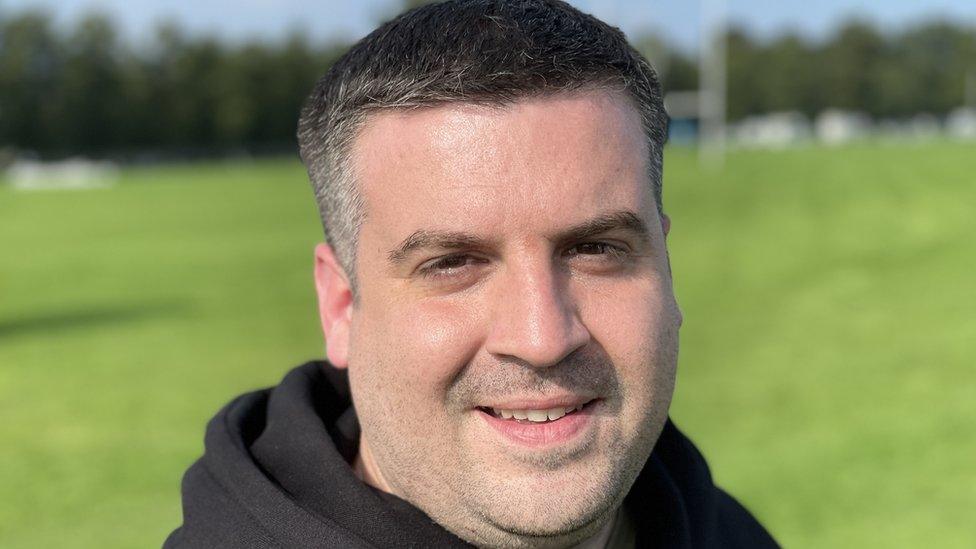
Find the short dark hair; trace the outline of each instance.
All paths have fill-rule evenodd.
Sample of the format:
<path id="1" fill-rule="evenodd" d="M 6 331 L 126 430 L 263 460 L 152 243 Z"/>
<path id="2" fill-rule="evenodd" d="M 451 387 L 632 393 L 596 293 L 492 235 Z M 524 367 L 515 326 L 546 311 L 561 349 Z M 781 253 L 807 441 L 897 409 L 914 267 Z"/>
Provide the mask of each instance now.
<path id="1" fill-rule="evenodd" d="M 355 250 L 358 231 L 364 215 L 362 200 L 349 169 L 349 147 L 370 113 L 382 109 L 406 109 L 456 102 L 468 102 L 503 106 L 524 98 L 589 89 L 617 89 L 627 92 L 639 111 L 649 144 L 649 171 L 657 206 L 661 210 L 662 149 L 666 139 L 668 120 L 664 110 L 660 83 L 652 67 L 628 42 L 620 30 L 557 0 L 449 0 L 415 8 L 382 25 L 350 48 L 317 83 L 302 111 L 297 129 L 300 151 L 319 205 L 325 236 L 351 280 L 355 285 Z"/>

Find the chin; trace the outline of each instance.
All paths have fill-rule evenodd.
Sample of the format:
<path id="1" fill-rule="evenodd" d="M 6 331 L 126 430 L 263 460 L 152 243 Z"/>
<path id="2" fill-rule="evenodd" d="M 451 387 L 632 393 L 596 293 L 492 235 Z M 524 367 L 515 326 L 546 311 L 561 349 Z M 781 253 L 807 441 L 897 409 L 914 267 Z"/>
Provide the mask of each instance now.
<path id="1" fill-rule="evenodd" d="M 479 546 L 506 548 L 521 548 L 566 547 L 575 545 L 597 534 L 612 516 L 617 506 L 612 504 L 607 508 L 599 509 L 581 509 L 563 508 L 552 510 L 553 505 L 549 503 L 550 510 L 538 509 L 534 512 L 525 508 L 520 512 L 502 511 L 497 516 L 491 515 L 485 517 L 486 523 L 473 539 L 467 540 Z"/>
<path id="2" fill-rule="evenodd" d="M 630 475 L 614 474 L 605 466 L 600 473 L 580 467 L 570 471 L 549 472 L 507 480 L 493 487 L 467 491 L 464 497 L 469 507 L 483 517 L 487 531 L 481 532 L 477 544 L 501 547 L 554 547 L 570 545 L 596 534 L 621 503 L 634 479 Z"/>

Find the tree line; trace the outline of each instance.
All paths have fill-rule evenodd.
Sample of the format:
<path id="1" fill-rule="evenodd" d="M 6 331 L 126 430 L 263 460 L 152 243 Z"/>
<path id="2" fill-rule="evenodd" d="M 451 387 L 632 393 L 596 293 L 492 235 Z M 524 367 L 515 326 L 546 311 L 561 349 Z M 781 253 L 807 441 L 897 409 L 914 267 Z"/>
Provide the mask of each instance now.
<path id="1" fill-rule="evenodd" d="M 276 43 L 250 42 L 230 45 L 207 37 L 189 37 L 173 24 L 161 25 L 150 39 L 136 47 L 123 43 L 110 19 L 98 14 L 82 18 L 68 32 L 56 33 L 49 18 L 41 13 L 25 13 L 0 20 L 0 145 L 54 156 L 73 154 L 98 155 L 158 151 L 168 154 L 209 154 L 237 150 L 285 150 L 294 144 L 295 123 L 302 103 L 317 79 L 344 50 L 345 45 L 315 46 L 299 33 Z"/>
<path id="2" fill-rule="evenodd" d="M 49 156 L 84 155 L 101 156 L 157 151 L 167 154 L 210 154 L 238 150 L 255 152 L 294 150 L 294 130 L 300 106 L 316 80 L 346 48 L 346 44 L 316 45 L 300 33 L 276 42 L 223 43 L 212 38 L 187 35 L 173 24 L 159 26 L 149 39 L 134 45 L 123 42 L 109 17 L 89 14 L 65 31 L 58 31 L 43 12 L 0 15 L 0 146 Z M 926 22 L 893 33 L 883 33 L 866 22 L 848 22 L 826 40 L 812 41 L 791 33 L 760 41 L 741 28 L 731 28 L 727 35 L 729 120 L 772 111 L 796 110 L 811 116 L 831 107 L 865 112 L 876 117 L 904 117 L 920 112 L 942 115 L 976 97 L 976 29 L 949 22 Z M 698 84 L 697 61 L 691 54 L 671 48 L 662 39 L 648 35 L 633 40 L 659 70 L 666 90 L 694 90 Z"/>

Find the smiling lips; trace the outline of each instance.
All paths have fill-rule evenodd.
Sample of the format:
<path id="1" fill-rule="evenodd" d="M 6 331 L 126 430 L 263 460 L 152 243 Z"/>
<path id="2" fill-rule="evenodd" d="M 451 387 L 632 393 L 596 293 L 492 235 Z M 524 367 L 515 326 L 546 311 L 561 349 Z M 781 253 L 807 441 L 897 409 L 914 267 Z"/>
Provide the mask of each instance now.
<path id="1" fill-rule="evenodd" d="M 504 439 L 519 446 L 541 449 L 569 443 L 594 426 L 592 411 L 601 400 L 595 399 L 581 402 L 577 399 L 571 402 L 553 403 L 517 403 L 507 404 L 503 407 L 478 407 L 481 417 Z"/>
<path id="2" fill-rule="evenodd" d="M 575 406 L 559 406 L 543 409 L 515 409 L 493 408 L 482 408 L 482 410 L 487 412 L 498 418 L 506 420 L 514 420 L 529 423 L 541 423 L 555 421 L 565 416 L 580 411 L 587 403 L 583 403 Z"/>

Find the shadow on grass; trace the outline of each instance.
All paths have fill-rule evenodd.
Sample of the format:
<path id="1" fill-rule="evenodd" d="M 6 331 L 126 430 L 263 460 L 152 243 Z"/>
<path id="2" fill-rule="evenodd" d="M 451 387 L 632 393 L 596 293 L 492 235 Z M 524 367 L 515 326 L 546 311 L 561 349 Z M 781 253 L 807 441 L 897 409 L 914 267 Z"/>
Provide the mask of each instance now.
<path id="1" fill-rule="evenodd" d="M 191 309 L 186 302 L 154 302 L 98 307 L 94 308 L 23 315 L 13 318 L 0 318 L 0 341 L 10 338 L 37 335 L 53 335 L 75 330 L 110 325 L 119 325 L 146 320 L 177 316 L 187 312 Z"/>

